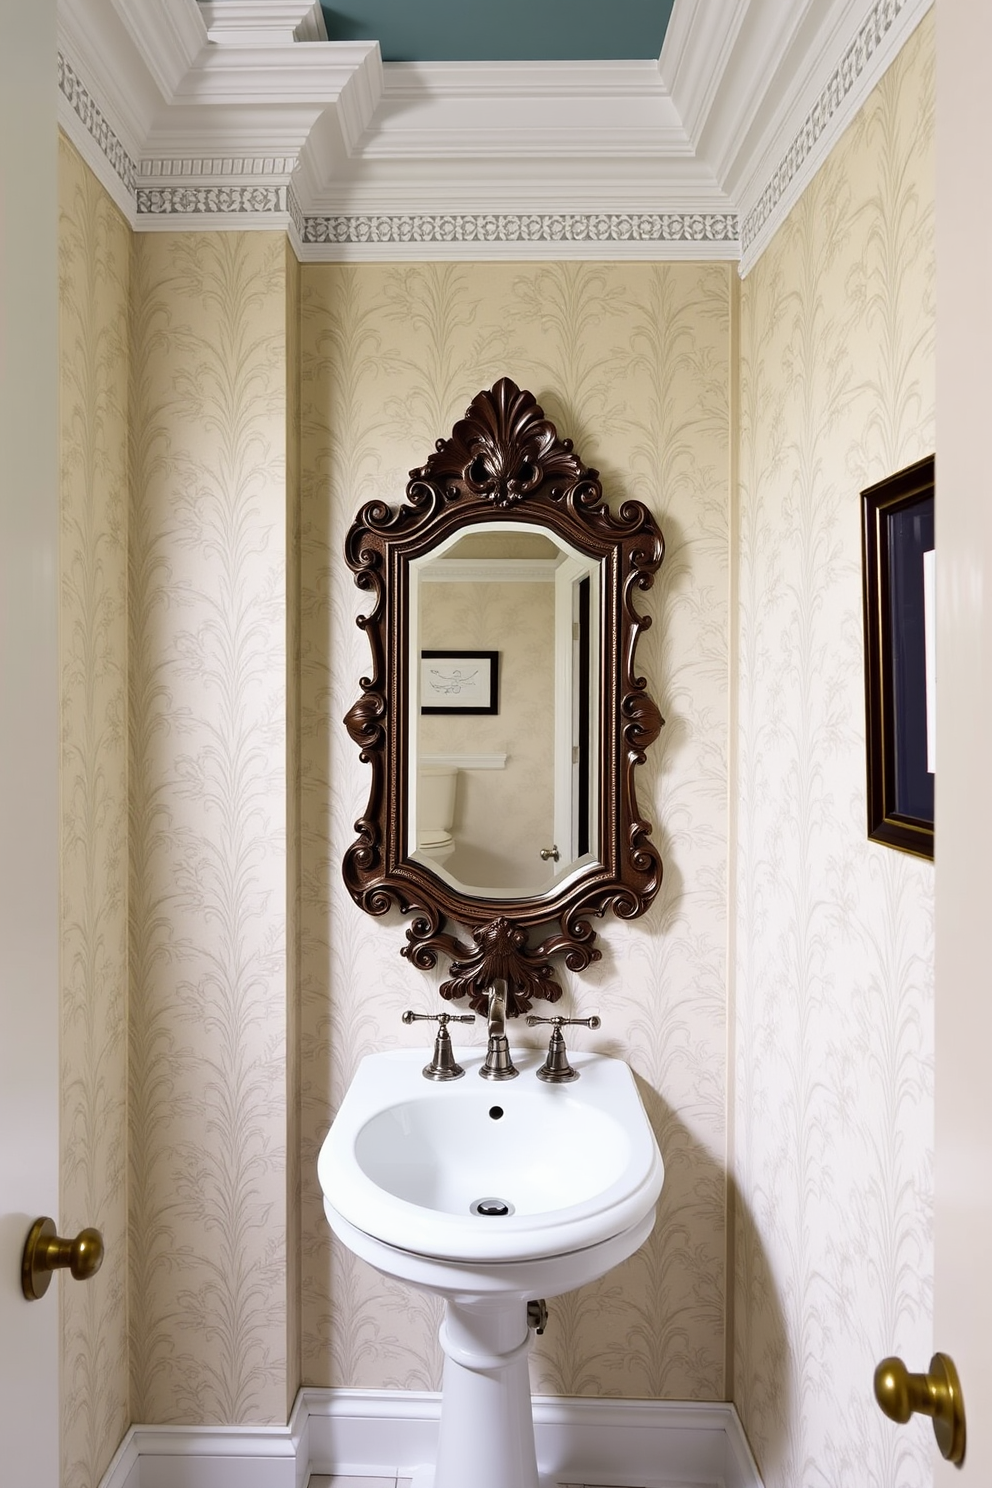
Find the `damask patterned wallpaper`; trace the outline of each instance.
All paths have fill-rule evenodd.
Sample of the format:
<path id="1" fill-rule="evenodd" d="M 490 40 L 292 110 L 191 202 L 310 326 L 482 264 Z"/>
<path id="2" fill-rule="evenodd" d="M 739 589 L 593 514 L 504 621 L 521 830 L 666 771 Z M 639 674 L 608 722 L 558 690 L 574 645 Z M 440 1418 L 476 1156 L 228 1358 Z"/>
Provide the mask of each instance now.
<path id="1" fill-rule="evenodd" d="M 932 11 L 901 53 L 742 287 L 739 600 L 739 742 L 737 763 L 735 1096 L 737 1213 L 735 1397 L 770 1488 L 923 1488 L 932 1481 L 930 1427 L 920 1419 L 898 1430 L 876 1409 L 870 1389 L 874 1364 L 890 1352 L 925 1362 L 931 1354 L 931 1295 L 933 866 L 866 840 L 859 490 L 934 449 L 934 48 Z"/>
<path id="2" fill-rule="evenodd" d="M 93 1488 L 129 1424 L 126 1297 L 127 1207 L 126 1170 L 127 1090 L 127 757 L 128 313 L 131 230 L 71 145 L 59 140 L 59 296 L 61 527 L 60 589 L 61 713 L 61 1160 L 60 1233 L 72 1235 L 94 1224 L 104 1235 L 108 1262 L 86 1286 L 59 1285 L 63 1350 L 62 1389 L 62 1488 Z"/>
<path id="3" fill-rule="evenodd" d="M 287 493 L 287 429 L 294 419 L 293 379 L 287 371 L 287 303 L 296 282 L 281 234 L 139 234 L 134 241 L 133 315 L 131 603 L 131 904 L 130 1321 L 133 1417 L 146 1422 L 283 1422 L 295 1386 L 293 1264 L 295 1114 L 290 971 L 294 874 L 287 862 L 287 799 L 295 768 L 287 758 L 290 718 L 287 536 L 295 530 L 294 502 Z"/>
<path id="4" fill-rule="evenodd" d="M 595 1286 L 553 1302 L 551 1326 L 534 1351 L 533 1384 L 550 1393 L 719 1399 L 724 1391 L 725 1187 L 725 943 L 726 939 L 728 426 L 730 266 L 582 264 L 519 266 L 466 264 L 381 267 L 303 266 L 303 990 L 303 1377 L 312 1384 L 358 1387 L 436 1388 L 440 1380 L 436 1304 L 378 1276 L 330 1238 L 315 1179 L 316 1151 L 359 1058 L 375 1048 L 426 1041 L 422 1029 L 402 1027 L 402 1009 L 438 1010 L 437 975 L 427 977 L 398 955 L 404 932 L 397 916 L 373 920 L 355 909 L 341 882 L 339 862 L 368 799 L 369 776 L 341 722 L 369 665 L 368 642 L 354 624 L 363 600 L 341 558 L 344 536 L 360 505 L 373 498 L 399 503 L 409 477 L 480 389 L 505 374 L 531 390 L 586 462 L 600 469 L 610 502 L 637 496 L 658 515 L 669 553 L 644 607 L 654 617 L 637 657 L 668 722 L 639 779 L 640 796 L 665 858 L 665 884 L 650 913 L 636 923 L 603 922 L 603 962 L 566 986 L 565 1009 L 604 1017 L 597 1035 L 574 1029 L 574 1041 L 625 1056 L 636 1071 L 667 1162 L 667 1180 L 655 1235 L 641 1253 Z M 514 1042 L 539 1042 L 538 1031 L 513 1028 Z"/>

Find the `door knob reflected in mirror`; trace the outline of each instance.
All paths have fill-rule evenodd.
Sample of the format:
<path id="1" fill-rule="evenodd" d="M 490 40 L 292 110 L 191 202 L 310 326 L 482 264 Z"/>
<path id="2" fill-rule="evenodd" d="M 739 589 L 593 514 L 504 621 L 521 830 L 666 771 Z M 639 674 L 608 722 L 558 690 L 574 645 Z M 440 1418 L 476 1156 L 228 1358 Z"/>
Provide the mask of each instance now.
<path id="1" fill-rule="evenodd" d="M 27 1300 L 39 1300 L 49 1288 L 52 1274 L 56 1269 L 67 1268 L 75 1280 L 87 1280 L 100 1269 L 104 1256 L 103 1236 L 95 1228 L 84 1228 L 73 1240 L 59 1237 L 52 1219 L 44 1217 L 36 1220 L 30 1231 L 23 1251 L 21 1278 L 23 1294 Z"/>
<path id="2" fill-rule="evenodd" d="M 556 844 L 549 848 L 540 849 L 540 856 L 541 860 L 546 862 L 550 860 L 557 862 L 560 860 L 560 852 Z"/>
<path id="3" fill-rule="evenodd" d="M 942 1456 L 956 1465 L 963 1461 L 966 1437 L 964 1408 L 960 1384 L 954 1363 L 948 1355 L 937 1352 L 931 1360 L 928 1373 L 910 1374 L 901 1360 L 896 1357 L 885 1358 L 877 1367 L 874 1376 L 874 1392 L 877 1401 L 884 1413 L 899 1424 L 905 1424 L 915 1412 L 932 1417 L 934 1434 Z"/>

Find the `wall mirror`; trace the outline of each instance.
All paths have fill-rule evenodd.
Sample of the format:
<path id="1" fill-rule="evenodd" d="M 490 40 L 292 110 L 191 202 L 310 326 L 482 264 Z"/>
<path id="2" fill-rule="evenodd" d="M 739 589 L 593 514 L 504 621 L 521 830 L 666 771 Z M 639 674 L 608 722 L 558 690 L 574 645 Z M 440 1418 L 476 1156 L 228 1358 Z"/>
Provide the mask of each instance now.
<path id="1" fill-rule="evenodd" d="M 535 996 L 555 1002 L 561 995 L 553 958 L 579 972 L 600 956 L 590 919 L 611 910 L 623 919 L 643 914 L 661 885 L 661 861 L 637 806 L 634 772 L 663 722 L 634 666 L 637 637 L 651 620 L 635 608 L 634 595 L 650 588 L 665 551 L 661 534 L 644 505 L 626 500 L 612 513 L 597 478 L 546 418 L 533 396 L 505 378 L 478 396 L 424 466 L 413 471 L 401 506 L 367 503 L 347 535 L 346 559 L 372 606 L 357 621 L 369 637 L 373 666 L 344 722 L 372 771 L 369 801 L 343 865 L 345 883 L 362 909 L 380 916 L 393 906 L 412 917 L 401 953 L 425 971 L 447 956 L 451 971 L 440 992 L 482 1011 L 494 977 L 508 981 L 510 1015 L 528 1011 Z"/>

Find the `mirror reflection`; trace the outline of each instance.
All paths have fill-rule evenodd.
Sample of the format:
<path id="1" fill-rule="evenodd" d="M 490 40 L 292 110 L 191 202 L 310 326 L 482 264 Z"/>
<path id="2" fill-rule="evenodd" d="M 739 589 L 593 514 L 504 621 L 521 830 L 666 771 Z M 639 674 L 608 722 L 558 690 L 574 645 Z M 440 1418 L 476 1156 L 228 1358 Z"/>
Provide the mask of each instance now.
<path id="1" fill-rule="evenodd" d="M 545 894 L 598 859 L 598 799 L 601 675 L 600 564 L 541 526 L 504 521 L 478 524 L 410 563 L 410 741 L 407 838 L 409 856 L 461 893 L 510 900 Z"/>

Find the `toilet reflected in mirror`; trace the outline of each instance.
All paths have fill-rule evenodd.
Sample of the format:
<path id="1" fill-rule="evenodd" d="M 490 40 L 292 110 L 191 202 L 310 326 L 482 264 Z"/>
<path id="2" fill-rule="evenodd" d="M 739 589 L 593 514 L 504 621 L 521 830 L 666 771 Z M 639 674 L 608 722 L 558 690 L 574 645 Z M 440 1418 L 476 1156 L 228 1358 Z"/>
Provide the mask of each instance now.
<path id="1" fill-rule="evenodd" d="M 417 855 L 429 864 L 438 865 L 444 863 L 454 851 L 455 841 L 452 832 L 454 821 L 458 770 L 454 767 L 444 766 L 420 765 L 417 774 L 416 823 Z"/>

